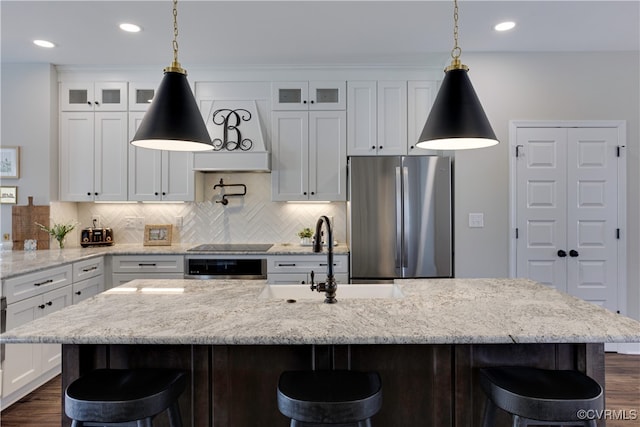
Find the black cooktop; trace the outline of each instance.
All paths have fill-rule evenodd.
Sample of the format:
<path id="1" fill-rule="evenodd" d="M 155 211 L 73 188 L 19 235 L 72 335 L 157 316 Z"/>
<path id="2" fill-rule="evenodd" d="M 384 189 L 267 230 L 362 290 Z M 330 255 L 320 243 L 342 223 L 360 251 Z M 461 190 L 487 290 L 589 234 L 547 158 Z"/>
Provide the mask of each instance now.
<path id="1" fill-rule="evenodd" d="M 262 244 L 258 243 L 254 244 L 248 243 L 250 244 L 202 244 L 189 249 L 187 251 L 202 252 L 265 252 L 271 248 L 274 244 Z"/>

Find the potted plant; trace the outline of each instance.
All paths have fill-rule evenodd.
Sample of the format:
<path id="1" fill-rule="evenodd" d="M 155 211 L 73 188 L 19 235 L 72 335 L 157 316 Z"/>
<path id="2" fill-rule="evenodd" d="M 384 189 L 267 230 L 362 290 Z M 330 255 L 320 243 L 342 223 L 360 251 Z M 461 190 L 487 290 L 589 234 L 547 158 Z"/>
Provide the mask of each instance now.
<path id="1" fill-rule="evenodd" d="M 298 232 L 298 236 L 300 237 L 300 244 L 303 245 L 310 245 L 311 243 L 311 238 L 313 235 L 313 231 L 309 228 L 304 228 Z"/>
<path id="2" fill-rule="evenodd" d="M 60 249 L 64 248 L 64 241 L 67 234 L 72 231 L 76 227 L 76 223 L 59 224 L 55 224 L 50 228 L 41 224 L 36 222 L 35 224 L 39 226 L 41 230 L 45 231 L 51 236 L 55 238 L 58 242 Z"/>

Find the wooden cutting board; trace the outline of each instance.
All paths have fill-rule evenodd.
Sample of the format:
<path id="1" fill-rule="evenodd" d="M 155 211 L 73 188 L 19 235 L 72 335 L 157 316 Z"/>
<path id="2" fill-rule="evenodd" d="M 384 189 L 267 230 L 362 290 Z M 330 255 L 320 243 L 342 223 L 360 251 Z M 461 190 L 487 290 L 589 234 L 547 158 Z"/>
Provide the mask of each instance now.
<path id="1" fill-rule="evenodd" d="M 37 206 L 33 205 L 33 196 L 28 196 L 28 205 L 24 206 L 12 206 L 12 222 L 13 250 L 24 250 L 24 240 L 29 239 L 37 239 L 37 249 L 49 249 L 50 235 L 39 228 L 35 223 L 37 222 L 48 227 L 50 226 L 50 206 Z"/>

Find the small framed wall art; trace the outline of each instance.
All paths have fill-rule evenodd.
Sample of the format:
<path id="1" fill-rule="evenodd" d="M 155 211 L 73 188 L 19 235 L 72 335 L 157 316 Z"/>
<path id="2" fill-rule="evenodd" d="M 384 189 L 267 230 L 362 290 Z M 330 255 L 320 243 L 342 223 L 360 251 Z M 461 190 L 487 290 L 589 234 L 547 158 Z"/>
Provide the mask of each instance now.
<path id="1" fill-rule="evenodd" d="M 160 224 L 158 225 L 145 225 L 144 236 L 144 246 L 160 246 L 171 245 L 172 235 L 172 224 Z"/>
<path id="2" fill-rule="evenodd" d="M 0 203 L 5 204 L 17 204 L 17 186 L 0 186 Z"/>
<path id="3" fill-rule="evenodd" d="M 4 146 L 0 148 L 0 177 L 5 178 L 20 178 L 20 147 L 16 146 L 12 147 Z"/>

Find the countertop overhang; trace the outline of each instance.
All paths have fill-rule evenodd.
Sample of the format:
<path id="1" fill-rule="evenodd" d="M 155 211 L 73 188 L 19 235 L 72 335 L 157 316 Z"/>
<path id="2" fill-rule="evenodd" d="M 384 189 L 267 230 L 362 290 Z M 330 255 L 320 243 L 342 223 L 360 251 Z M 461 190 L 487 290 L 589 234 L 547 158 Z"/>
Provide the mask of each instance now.
<path id="1" fill-rule="evenodd" d="M 640 322 L 614 313 L 527 279 L 433 279 L 397 281 L 406 297 L 397 299 L 376 299 L 340 300 L 340 287 L 358 285 L 339 285 L 337 293 L 338 304 L 329 304 L 307 299 L 290 304 L 283 300 L 265 300 L 257 297 L 265 285 L 264 281 L 216 280 L 144 280 L 133 281 L 14 329 L 0 336 L 0 342 L 9 343 L 116 344 L 270 345 L 339 344 L 471 344 L 640 342 Z"/>

